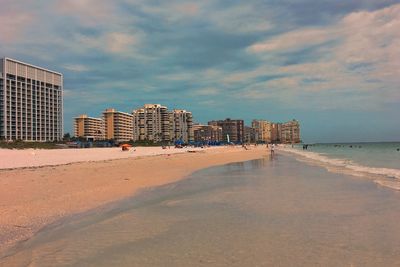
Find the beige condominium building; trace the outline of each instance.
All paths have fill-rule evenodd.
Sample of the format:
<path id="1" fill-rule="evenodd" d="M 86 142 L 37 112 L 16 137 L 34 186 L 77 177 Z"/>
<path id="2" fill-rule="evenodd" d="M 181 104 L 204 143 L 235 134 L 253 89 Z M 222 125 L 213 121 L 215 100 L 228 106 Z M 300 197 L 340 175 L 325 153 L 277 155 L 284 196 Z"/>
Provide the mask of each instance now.
<path id="1" fill-rule="evenodd" d="M 223 140 L 227 142 L 240 143 L 244 142 L 244 121 L 242 120 L 233 120 L 229 118 L 228 118 L 224 120 L 212 121 L 208 122 L 208 125 L 212 125 L 221 127 L 222 129 L 223 136 Z"/>
<path id="2" fill-rule="evenodd" d="M 57 72 L 8 58 L 4 58 L 0 60 L 0 139 L 5 140 L 44 141 L 54 141 L 61 140 L 63 136 L 63 78 L 62 74 Z"/>
<path id="3" fill-rule="evenodd" d="M 300 143 L 301 139 L 300 138 L 300 125 L 298 121 L 297 120 L 293 120 L 282 124 L 281 129 L 281 142 L 284 143 Z"/>
<path id="4" fill-rule="evenodd" d="M 219 142 L 223 140 L 222 131 L 222 127 L 217 126 L 213 125 L 202 125 L 198 124 L 193 126 L 194 136 L 194 141 L 197 142 Z"/>
<path id="5" fill-rule="evenodd" d="M 268 121 L 264 120 L 253 120 L 252 123 L 252 127 L 255 131 L 255 141 L 258 142 L 263 142 L 268 143 L 272 141 L 272 123 Z"/>
<path id="6" fill-rule="evenodd" d="M 252 127 L 245 126 L 244 129 L 244 143 L 256 143 L 256 129 Z"/>
<path id="7" fill-rule="evenodd" d="M 104 140 L 105 138 L 105 130 L 104 123 L 103 119 L 99 118 L 88 117 L 88 115 L 84 114 L 74 118 L 74 133 L 75 137 L 81 137 L 86 138 L 86 139 L 95 141 L 96 140 Z"/>
<path id="8" fill-rule="evenodd" d="M 271 128 L 271 142 L 276 142 L 280 143 L 282 138 L 282 123 L 272 123 Z"/>
<path id="9" fill-rule="evenodd" d="M 193 122 L 193 118 L 192 113 L 185 110 L 180 109 L 176 109 L 170 112 L 170 138 L 171 142 L 180 141 L 187 144 L 188 143 L 194 141 Z"/>
<path id="10" fill-rule="evenodd" d="M 159 104 L 146 104 L 141 108 L 137 109 L 132 112 L 133 116 L 133 141 L 141 141 L 146 140 L 156 142 L 170 142 L 170 116 L 167 107 L 163 106 Z"/>
<path id="11" fill-rule="evenodd" d="M 128 113 L 117 111 L 114 109 L 106 109 L 103 113 L 104 126 L 105 132 L 105 139 L 110 140 L 108 139 L 112 139 L 117 142 L 121 142 L 133 140 L 133 115 Z"/>

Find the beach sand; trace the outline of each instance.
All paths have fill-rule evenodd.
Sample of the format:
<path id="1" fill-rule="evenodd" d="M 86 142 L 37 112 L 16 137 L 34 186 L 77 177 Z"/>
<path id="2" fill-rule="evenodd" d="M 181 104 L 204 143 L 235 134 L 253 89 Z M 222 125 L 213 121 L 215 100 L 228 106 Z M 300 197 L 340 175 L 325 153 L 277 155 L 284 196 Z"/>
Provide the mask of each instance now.
<path id="1" fill-rule="evenodd" d="M 217 165 L 261 158 L 268 154 L 266 148 L 260 146 L 245 150 L 240 147 L 225 147 L 210 149 L 191 149 L 198 153 L 188 153 L 184 150 L 178 149 L 161 150 L 161 148 L 137 148 L 135 152 L 131 151 L 124 154 L 115 148 L 109 149 L 51 150 L 25 150 L 21 151 L 9 150 L 1 150 L 2 164 L 1 168 L 7 168 L 26 167 L 21 169 L 0 170 L 0 252 L 8 248 L 17 242 L 29 238 L 43 227 L 69 215 L 83 212 L 133 195 L 140 189 L 171 183 L 181 179 L 197 170 Z M 68 164 L 55 166 L 42 166 L 51 164 Z M 30 166 L 37 166 L 34 168 L 25 168 Z"/>
<path id="2" fill-rule="evenodd" d="M 76 149 L 26 149 L 20 150 L 0 149 L 0 169 L 6 169 L 32 167 L 60 165 L 81 162 L 87 162 L 138 157 L 170 154 L 185 153 L 188 151 L 204 151 L 204 149 L 199 148 L 163 149 L 160 147 L 136 147 L 132 148 L 128 151 L 123 151 L 118 147 L 114 147 L 110 148 L 98 148 Z M 224 147 L 213 147 L 206 149 L 209 150 L 221 149 Z"/>
<path id="3" fill-rule="evenodd" d="M 398 192 L 378 186 L 368 179 L 329 172 L 321 167 L 308 165 L 278 151 L 275 157 L 223 165 L 198 171 L 179 181 L 142 190 L 133 196 L 75 216 L 70 216 L 40 231 L 27 241 L 23 242 L 0 257 L 0 266 L 97 266 L 214 266 L 341 266 L 400 266 L 400 209 Z"/>

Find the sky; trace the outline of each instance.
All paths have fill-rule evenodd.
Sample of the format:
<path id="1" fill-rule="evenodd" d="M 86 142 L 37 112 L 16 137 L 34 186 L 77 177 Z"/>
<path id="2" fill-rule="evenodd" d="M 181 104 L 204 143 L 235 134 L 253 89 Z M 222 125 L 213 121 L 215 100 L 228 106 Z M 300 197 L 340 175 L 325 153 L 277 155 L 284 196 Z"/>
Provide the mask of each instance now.
<path id="1" fill-rule="evenodd" d="M 252 119 L 265 119 L 271 121 L 287 121 L 294 118 L 300 121 L 302 139 L 306 142 L 400 141 L 400 0 L 219 0 L 186 1 L 180 0 L 24 0 L 0 0 L 0 57 L 5 56 L 64 73 L 64 108 L 65 132 L 72 132 L 73 118 L 81 114 L 99 117 L 104 109 L 112 107 L 125 112 L 130 112 L 146 103 L 159 103 L 171 109 L 178 108 L 192 111 L 195 121 L 202 123 L 215 119 L 244 119 L 249 126 Z"/>

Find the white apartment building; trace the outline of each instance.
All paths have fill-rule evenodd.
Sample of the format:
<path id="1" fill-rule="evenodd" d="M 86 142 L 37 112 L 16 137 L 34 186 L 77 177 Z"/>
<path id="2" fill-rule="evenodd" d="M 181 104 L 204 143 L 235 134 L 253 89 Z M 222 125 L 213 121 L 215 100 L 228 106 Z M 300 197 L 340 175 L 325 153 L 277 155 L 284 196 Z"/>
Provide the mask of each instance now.
<path id="1" fill-rule="evenodd" d="M 193 118 L 192 113 L 185 110 L 177 109 L 176 109 L 170 112 L 170 138 L 171 142 L 180 141 L 187 144 L 187 143 L 192 142 L 194 141 L 193 122 Z"/>
<path id="2" fill-rule="evenodd" d="M 6 140 L 41 141 L 52 141 L 61 140 L 63 136 L 63 75 L 60 73 L 8 58 L 2 58 L 0 61 L 0 139 Z"/>
<path id="3" fill-rule="evenodd" d="M 133 116 L 133 141 L 141 141 L 146 140 L 156 142 L 170 142 L 170 120 L 168 111 L 167 107 L 163 106 L 159 104 L 146 104 L 141 108 L 137 109 L 132 112 Z"/>

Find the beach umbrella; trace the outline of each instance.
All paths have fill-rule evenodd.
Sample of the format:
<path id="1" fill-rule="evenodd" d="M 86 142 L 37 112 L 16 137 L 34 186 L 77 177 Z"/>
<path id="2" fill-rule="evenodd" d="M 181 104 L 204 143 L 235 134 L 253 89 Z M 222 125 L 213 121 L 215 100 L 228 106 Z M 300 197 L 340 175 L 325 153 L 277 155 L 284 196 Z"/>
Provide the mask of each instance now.
<path id="1" fill-rule="evenodd" d="M 122 147 L 128 147 L 128 148 L 133 146 L 129 144 L 123 144 L 119 146 Z"/>
<path id="2" fill-rule="evenodd" d="M 122 151 L 125 151 L 129 150 L 130 146 L 131 147 L 133 146 L 129 144 L 123 144 L 119 146 L 122 148 Z"/>

